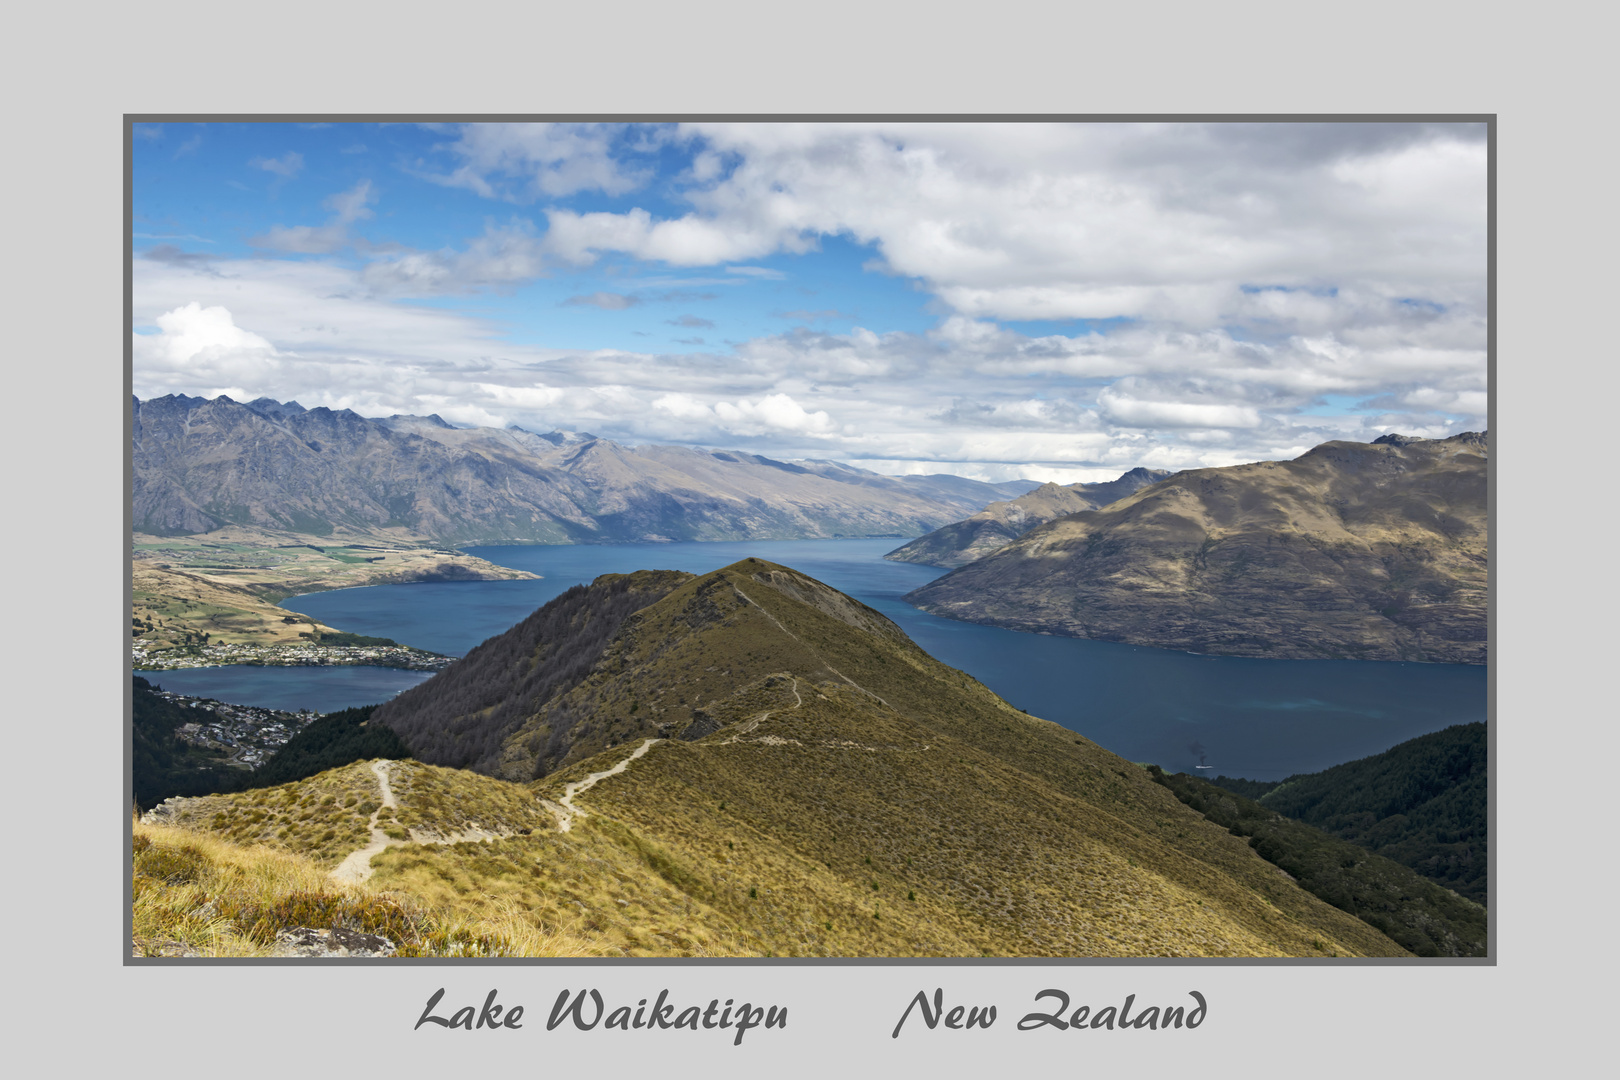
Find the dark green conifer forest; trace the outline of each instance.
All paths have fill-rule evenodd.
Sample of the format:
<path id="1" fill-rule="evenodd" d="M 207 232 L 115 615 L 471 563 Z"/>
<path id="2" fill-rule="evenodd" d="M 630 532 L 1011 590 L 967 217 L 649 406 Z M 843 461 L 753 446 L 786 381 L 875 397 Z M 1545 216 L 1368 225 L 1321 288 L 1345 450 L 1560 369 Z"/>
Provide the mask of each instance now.
<path id="1" fill-rule="evenodd" d="M 134 803 L 143 811 L 172 796 L 191 796 L 240 790 L 247 773 L 228 765 L 224 754 L 188 744 L 174 735 L 175 728 L 199 718 L 191 710 L 160 697 L 146 679 L 134 675 L 132 746 L 133 759 Z"/>
<path id="2" fill-rule="evenodd" d="M 1236 835 L 1245 837 L 1257 854 L 1279 868 L 1320 899 L 1364 921 L 1419 957 L 1487 956 L 1487 909 L 1425 878 L 1405 866 L 1307 824 L 1286 817 L 1260 803 L 1186 774 L 1167 774 L 1154 765 L 1148 771 L 1184 803 Z"/>
<path id="3" fill-rule="evenodd" d="M 1484 723 L 1457 725 L 1404 742 L 1381 754 L 1274 783 L 1217 777 L 1212 783 L 1285 816 L 1310 825 L 1403 864 L 1434 881 L 1483 905 L 1487 900 L 1487 731 Z"/>

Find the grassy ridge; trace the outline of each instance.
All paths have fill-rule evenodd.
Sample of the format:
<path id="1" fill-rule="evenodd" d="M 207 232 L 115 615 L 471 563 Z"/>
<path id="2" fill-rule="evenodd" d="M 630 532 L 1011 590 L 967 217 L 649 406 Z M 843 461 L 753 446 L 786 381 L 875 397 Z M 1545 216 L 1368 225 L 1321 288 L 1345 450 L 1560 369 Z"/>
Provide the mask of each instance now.
<path id="1" fill-rule="evenodd" d="M 363 885 L 335 886 L 321 866 L 297 854 L 237 844 L 201 831 L 135 822 L 133 829 L 133 947 L 135 956 L 264 956 L 273 953 L 278 932 L 302 927 L 339 928 L 387 937 L 403 956 L 584 956 L 587 945 L 561 928 L 546 932 L 514 913 L 495 910 L 476 918 L 421 902 L 410 896 Z"/>
<path id="2" fill-rule="evenodd" d="M 561 738 L 572 764 L 534 785 L 547 798 L 659 731 L 673 735 L 585 801 L 707 882 L 706 901 L 740 919 L 760 911 L 763 898 L 799 897 L 766 942 L 772 952 L 851 950 L 846 954 L 1053 955 L 1318 954 L 1318 947 L 1341 954 L 1401 951 L 1381 935 L 1306 896 L 1227 833 L 1192 815 L 1137 769 L 1064 729 L 1017 712 L 969 676 L 932 660 L 882 615 L 784 567 L 749 559 L 686 584 L 628 618 L 590 677 L 554 702 L 552 713 L 587 718 Z M 509 738 L 510 749 L 557 732 L 531 728 Z"/>

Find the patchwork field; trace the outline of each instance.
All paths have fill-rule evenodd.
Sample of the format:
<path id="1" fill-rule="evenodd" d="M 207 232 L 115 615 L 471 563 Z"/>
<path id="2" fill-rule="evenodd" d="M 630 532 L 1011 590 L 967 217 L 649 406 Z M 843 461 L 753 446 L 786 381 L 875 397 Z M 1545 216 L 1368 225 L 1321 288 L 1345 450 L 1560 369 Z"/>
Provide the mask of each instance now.
<path id="1" fill-rule="evenodd" d="M 199 536 L 163 537 L 135 534 L 132 547 L 132 636 L 135 646 L 147 654 L 208 644 L 270 646 L 355 643 L 351 636 L 276 604 L 285 598 L 306 593 L 368 585 L 422 581 L 534 579 L 532 573 L 504 568 L 462 553 L 381 536 L 334 543 L 331 539 L 230 527 Z"/>

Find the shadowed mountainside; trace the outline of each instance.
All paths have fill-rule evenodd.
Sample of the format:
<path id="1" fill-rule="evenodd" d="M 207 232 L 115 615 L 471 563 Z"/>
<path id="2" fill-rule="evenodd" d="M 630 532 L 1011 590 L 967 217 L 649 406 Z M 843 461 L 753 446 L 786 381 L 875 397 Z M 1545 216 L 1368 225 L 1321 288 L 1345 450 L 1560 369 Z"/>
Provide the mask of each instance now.
<path id="1" fill-rule="evenodd" d="M 993 503 L 977 514 L 924 535 L 884 556 L 891 560 L 955 568 L 992 553 L 1037 526 L 1066 515 L 1101 508 L 1171 475 L 1170 471 L 1136 468 L 1109 482 L 1061 486 L 1049 482 L 1013 500 Z"/>
<path id="2" fill-rule="evenodd" d="M 558 765 L 578 740 L 595 751 L 604 745 L 590 724 L 579 724 L 589 706 L 565 700 L 596 668 L 625 618 L 662 598 L 694 575 L 676 571 L 644 571 L 599 577 L 590 586 L 575 585 L 508 631 L 484 642 L 440 674 L 378 706 L 375 720 L 394 729 L 422 761 L 525 781 Z M 502 748 L 520 728 L 529 731 L 530 753 L 515 762 Z"/>
<path id="3" fill-rule="evenodd" d="M 1373 443 L 1328 442 L 1291 461 L 1185 471 L 1104 508 L 1059 518 L 907 595 L 906 600 L 933 614 L 1018 629 L 1204 653 L 1281 658 L 1329 658 L 1484 663 L 1487 655 L 1487 436 L 1473 431 L 1437 441 L 1389 435 Z"/>

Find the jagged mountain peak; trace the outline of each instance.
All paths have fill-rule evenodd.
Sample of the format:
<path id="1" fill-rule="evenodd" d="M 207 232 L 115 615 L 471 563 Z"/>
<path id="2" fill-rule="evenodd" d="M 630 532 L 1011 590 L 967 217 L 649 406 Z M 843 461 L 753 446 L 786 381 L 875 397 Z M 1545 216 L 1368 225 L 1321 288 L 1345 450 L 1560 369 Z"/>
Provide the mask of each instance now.
<path id="1" fill-rule="evenodd" d="M 283 403 L 268 397 L 261 397 L 245 403 L 245 407 L 263 415 L 278 419 L 283 419 L 301 414 L 307 411 L 301 404 L 294 400 Z"/>

